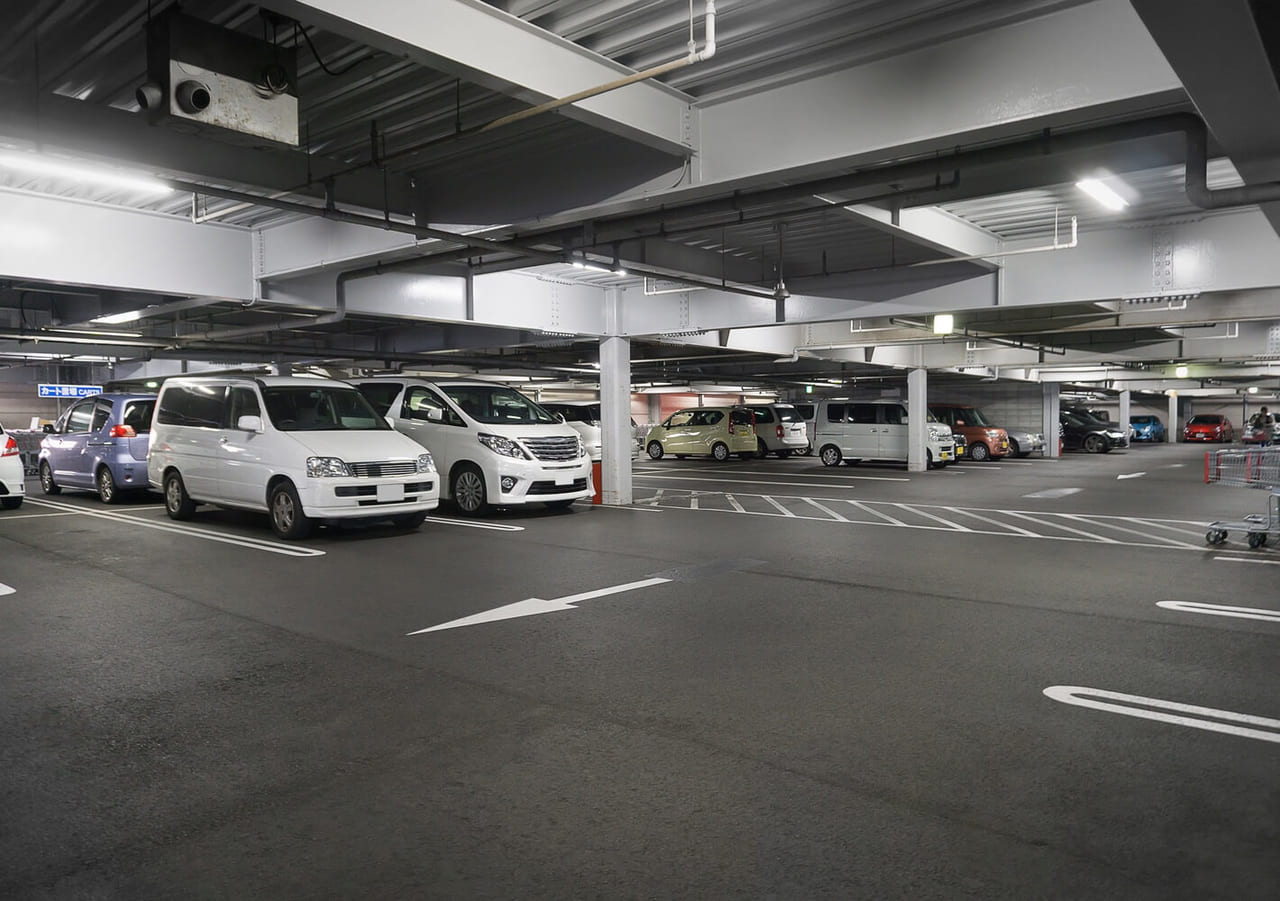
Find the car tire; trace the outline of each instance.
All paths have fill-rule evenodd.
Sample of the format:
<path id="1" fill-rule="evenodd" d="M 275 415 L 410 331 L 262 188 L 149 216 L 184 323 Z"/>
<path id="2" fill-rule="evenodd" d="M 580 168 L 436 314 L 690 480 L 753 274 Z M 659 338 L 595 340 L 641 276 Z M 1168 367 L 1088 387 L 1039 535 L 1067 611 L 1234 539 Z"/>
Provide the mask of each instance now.
<path id="1" fill-rule="evenodd" d="M 311 522 L 304 513 L 295 487 L 291 482 L 281 481 L 272 489 L 269 499 L 269 516 L 273 530 L 278 537 L 284 540 L 298 540 L 306 537 L 310 533 Z"/>
<path id="2" fill-rule="evenodd" d="M 762 439 L 757 439 L 757 449 L 756 456 L 760 459 L 765 459 L 768 457 L 769 453 L 768 447 Z"/>
<path id="3" fill-rule="evenodd" d="M 1081 446 L 1086 453 L 1095 454 L 1104 452 L 1105 441 L 1100 435 L 1086 435 Z"/>
<path id="4" fill-rule="evenodd" d="M 575 499 L 560 499 L 557 500 L 545 502 L 545 506 L 549 509 L 554 510 L 565 510 L 570 509 L 575 502 Z"/>
<path id="5" fill-rule="evenodd" d="M 165 475 L 163 484 L 166 513 L 173 520 L 183 520 L 188 519 L 194 514 L 196 505 L 187 492 L 183 481 L 180 475 L 175 469 Z"/>
<path id="6" fill-rule="evenodd" d="M 401 531 L 411 531 L 416 529 L 423 524 L 427 516 L 427 511 L 419 511 L 414 513 L 400 515 L 392 517 L 391 521 L 394 528 Z"/>
<path id="7" fill-rule="evenodd" d="M 932 451 L 926 447 L 926 470 L 932 470 L 939 467 L 934 461 Z"/>
<path id="8" fill-rule="evenodd" d="M 784 449 L 777 451 L 777 457 L 780 459 L 787 459 L 792 455 L 793 451 L 790 449 Z"/>
<path id="9" fill-rule="evenodd" d="M 461 513 L 468 516 L 479 516 L 488 511 L 487 491 L 483 474 L 478 467 L 471 464 L 465 464 L 456 468 L 452 477 L 451 494 L 455 504 Z"/>
<path id="10" fill-rule="evenodd" d="M 22 506 L 24 498 L 21 496 L 11 496 L 0 498 L 0 508 L 7 510 L 15 510 Z"/>
<path id="11" fill-rule="evenodd" d="M 1024 457 L 1024 455 L 1015 439 L 1010 438 L 1009 441 L 1010 455 L 1016 458 Z"/>
<path id="12" fill-rule="evenodd" d="M 649 457 L 653 460 L 661 460 L 665 454 L 661 444 L 657 441 L 650 441 L 646 450 Z"/>
<path id="13" fill-rule="evenodd" d="M 39 473 L 42 490 L 45 495 L 55 496 L 61 493 L 61 488 L 55 483 L 50 465 L 47 461 L 41 461 Z"/>
<path id="14" fill-rule="evenodd" d="M 120 499 L 120 493 L 117 487 L 112 473 L 109 467 L 103 465 L 99 470 L 95 481 L 99 498 L 105 504 L 109 505 L 118 503 Z"/>
<path id="15" fill-rule="evenodd" d="M 842 454 L 838 447 L 831 445 L 826 445 L 820 451 L 819 455 L 823 465 L 828 467 L 840 465 L 842 459 Z"/>
<path id="16" fill-rule="evenodd" d="M 727 445 L 722 442 L 716 442 L 711 449 L 711 454 L 714 460 L 718 462 L 724 462 L 728 460 L 731 454 Z"/>
<path id="17" fill-rule="evenodd" d="M 977 442 L 968 449 L 969 458 L 975 462 L 984 462 L 990 459 L 991 455 L 987 446 L 981 442 Z"/>

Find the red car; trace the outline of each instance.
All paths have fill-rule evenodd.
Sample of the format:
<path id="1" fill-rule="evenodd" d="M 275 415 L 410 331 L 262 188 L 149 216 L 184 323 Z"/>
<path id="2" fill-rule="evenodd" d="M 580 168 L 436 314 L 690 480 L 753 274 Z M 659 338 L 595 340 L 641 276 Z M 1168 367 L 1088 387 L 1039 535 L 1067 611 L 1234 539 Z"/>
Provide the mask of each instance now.
<path id="1" fill-rule="evenodd" d="M 1190 417 L 1184 428 L 1183 440 L 1188 442 L 1195 441 L 1205 441 L 1229 443 L 1234 439 L 1234 430 L 1232 424 L 1228 418 L 1220 414 L 1201 414 Z"/>

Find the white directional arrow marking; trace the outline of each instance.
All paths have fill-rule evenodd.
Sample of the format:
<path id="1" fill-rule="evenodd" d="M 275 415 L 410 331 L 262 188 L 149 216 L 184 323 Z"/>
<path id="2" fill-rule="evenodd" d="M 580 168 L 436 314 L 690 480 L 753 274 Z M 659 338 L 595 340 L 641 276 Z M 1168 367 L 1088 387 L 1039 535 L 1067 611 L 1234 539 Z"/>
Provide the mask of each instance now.
<path id="1" fill-rule="evenodd" d="M 1280 611 L 1266 609 L 1216 605 L 1194 602 L 1170 601 L 1157 602 L 1158 607 L 1184 612 L 1252 619 L 1280 623 Z"/>
<path id="2" fill-rule="evenodd" d="M 531 598 L 406 634 L 409 636 L 515 618 L 576 609 L 575 604 L 582 601 L 666 583 L 671 579 L 656 577 L 550 600 Z"/>
<path id="3" fill-rule="evenodd" d="M 2 596 L 16 593 L 16 589 L 12 588 L 12 587 L 2 583 L 0 583 L 0 596 Z"/>
<path id="4" fill-rule="evenodd" d="M 1224 710 L 1079 686 L 1056 685 L 1043 689 L 1044 695 L 1062 703 L 1086 707 L 1113 713 L 1270 742 L 1280 743 L 1280 720 Z"/>
<path id="5" fill-rule="evenodd" d="M 1146 476 L 1146 471 L 1128 474 L 1122 474 L 1116 476 L 1117 480 L 1124 480 L 1136 478 Z"/>

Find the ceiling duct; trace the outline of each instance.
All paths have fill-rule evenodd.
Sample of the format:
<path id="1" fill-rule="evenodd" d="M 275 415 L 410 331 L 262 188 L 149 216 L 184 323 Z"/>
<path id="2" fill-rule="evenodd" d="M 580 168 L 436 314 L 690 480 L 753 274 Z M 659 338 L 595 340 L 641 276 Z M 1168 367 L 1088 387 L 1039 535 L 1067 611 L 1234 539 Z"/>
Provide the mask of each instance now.
<path id="1" fill-rule="evenodd" d="M 182 14 L 171 8 L 147 23 L 147 81 L 138 88 L 134 97 L 153 123 L 165 121 L 192 129 L 208 127 L 227 133 L 298 146 L 299 141 L 296 55 L 294 49 L 274 44 Z"/>

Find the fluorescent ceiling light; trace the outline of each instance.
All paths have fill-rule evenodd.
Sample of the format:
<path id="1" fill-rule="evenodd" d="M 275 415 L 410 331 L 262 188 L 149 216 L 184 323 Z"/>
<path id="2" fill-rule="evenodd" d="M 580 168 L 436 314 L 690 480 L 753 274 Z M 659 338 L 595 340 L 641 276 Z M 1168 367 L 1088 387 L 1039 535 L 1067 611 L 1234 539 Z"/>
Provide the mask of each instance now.
<path id="1" fill-rule="evenodd" d="M 172 194 L 173 188 L 158 179 L 103 166 L 85 165 L 32 153 L 4 152 L 0 154 L 0 167 L 39 176 L 66 178 L 85 183 L 141 193 L 156 194 Z"/>
<path id="2" fill-rule="evenodd" d="M 102 316 L 90 320 L 91 322 L 105 324 L 121 324 L 141 320 L 144 310 L 134 310 Z"/>
<path id="3" fill-rule="evenodd" d="M 1260 389 L 1256 386 L 1251 386 L 1247 389 L 1249 394 L 1257 394 Z"/>
<path id="4" fill-rule="evenodd" d="M 1189 372 L 1189 368 L 1186 366 L 1177 366 L 1175 370 L 1175 376 L 1180 379 L 1188 377 Z"/>
<path id="5" fill-rule="evenodd" d="M 607 273 L 613 273 L 613 270 L 603 266 L 588 262 L 574 260 L 571 264 L 574 268 L 583 269 Z M 620 274 L 626 274 L 624 272 Z"/>
<path id="6" fill-rule="evenodd" d="M 1086 178 L 1076 182 L 1076 187 L 1091 197 L 1105 208 L 1114 211 L 1122 210 L 1128 206 L 1128 202 L 1111 187 L 1098 179 Z"/>
<path id="7" fill-rule="evenodd" d="M 80 328 L 48 328 L 44 330 L 50 334 L 67 335 L 79 335 L 93 337 L 116 337 L 133 338 L 142 337 L 142 333 L 134 331 L 123 331 Z"/>
<path id="8" fill-rule="evenodd" d="M 953 333 L 954 327 L 954 316 L 951 314 L 940 314 L 933 317 L 932 325 L 932 329 L 935 334 L 944 335 Z"/>

